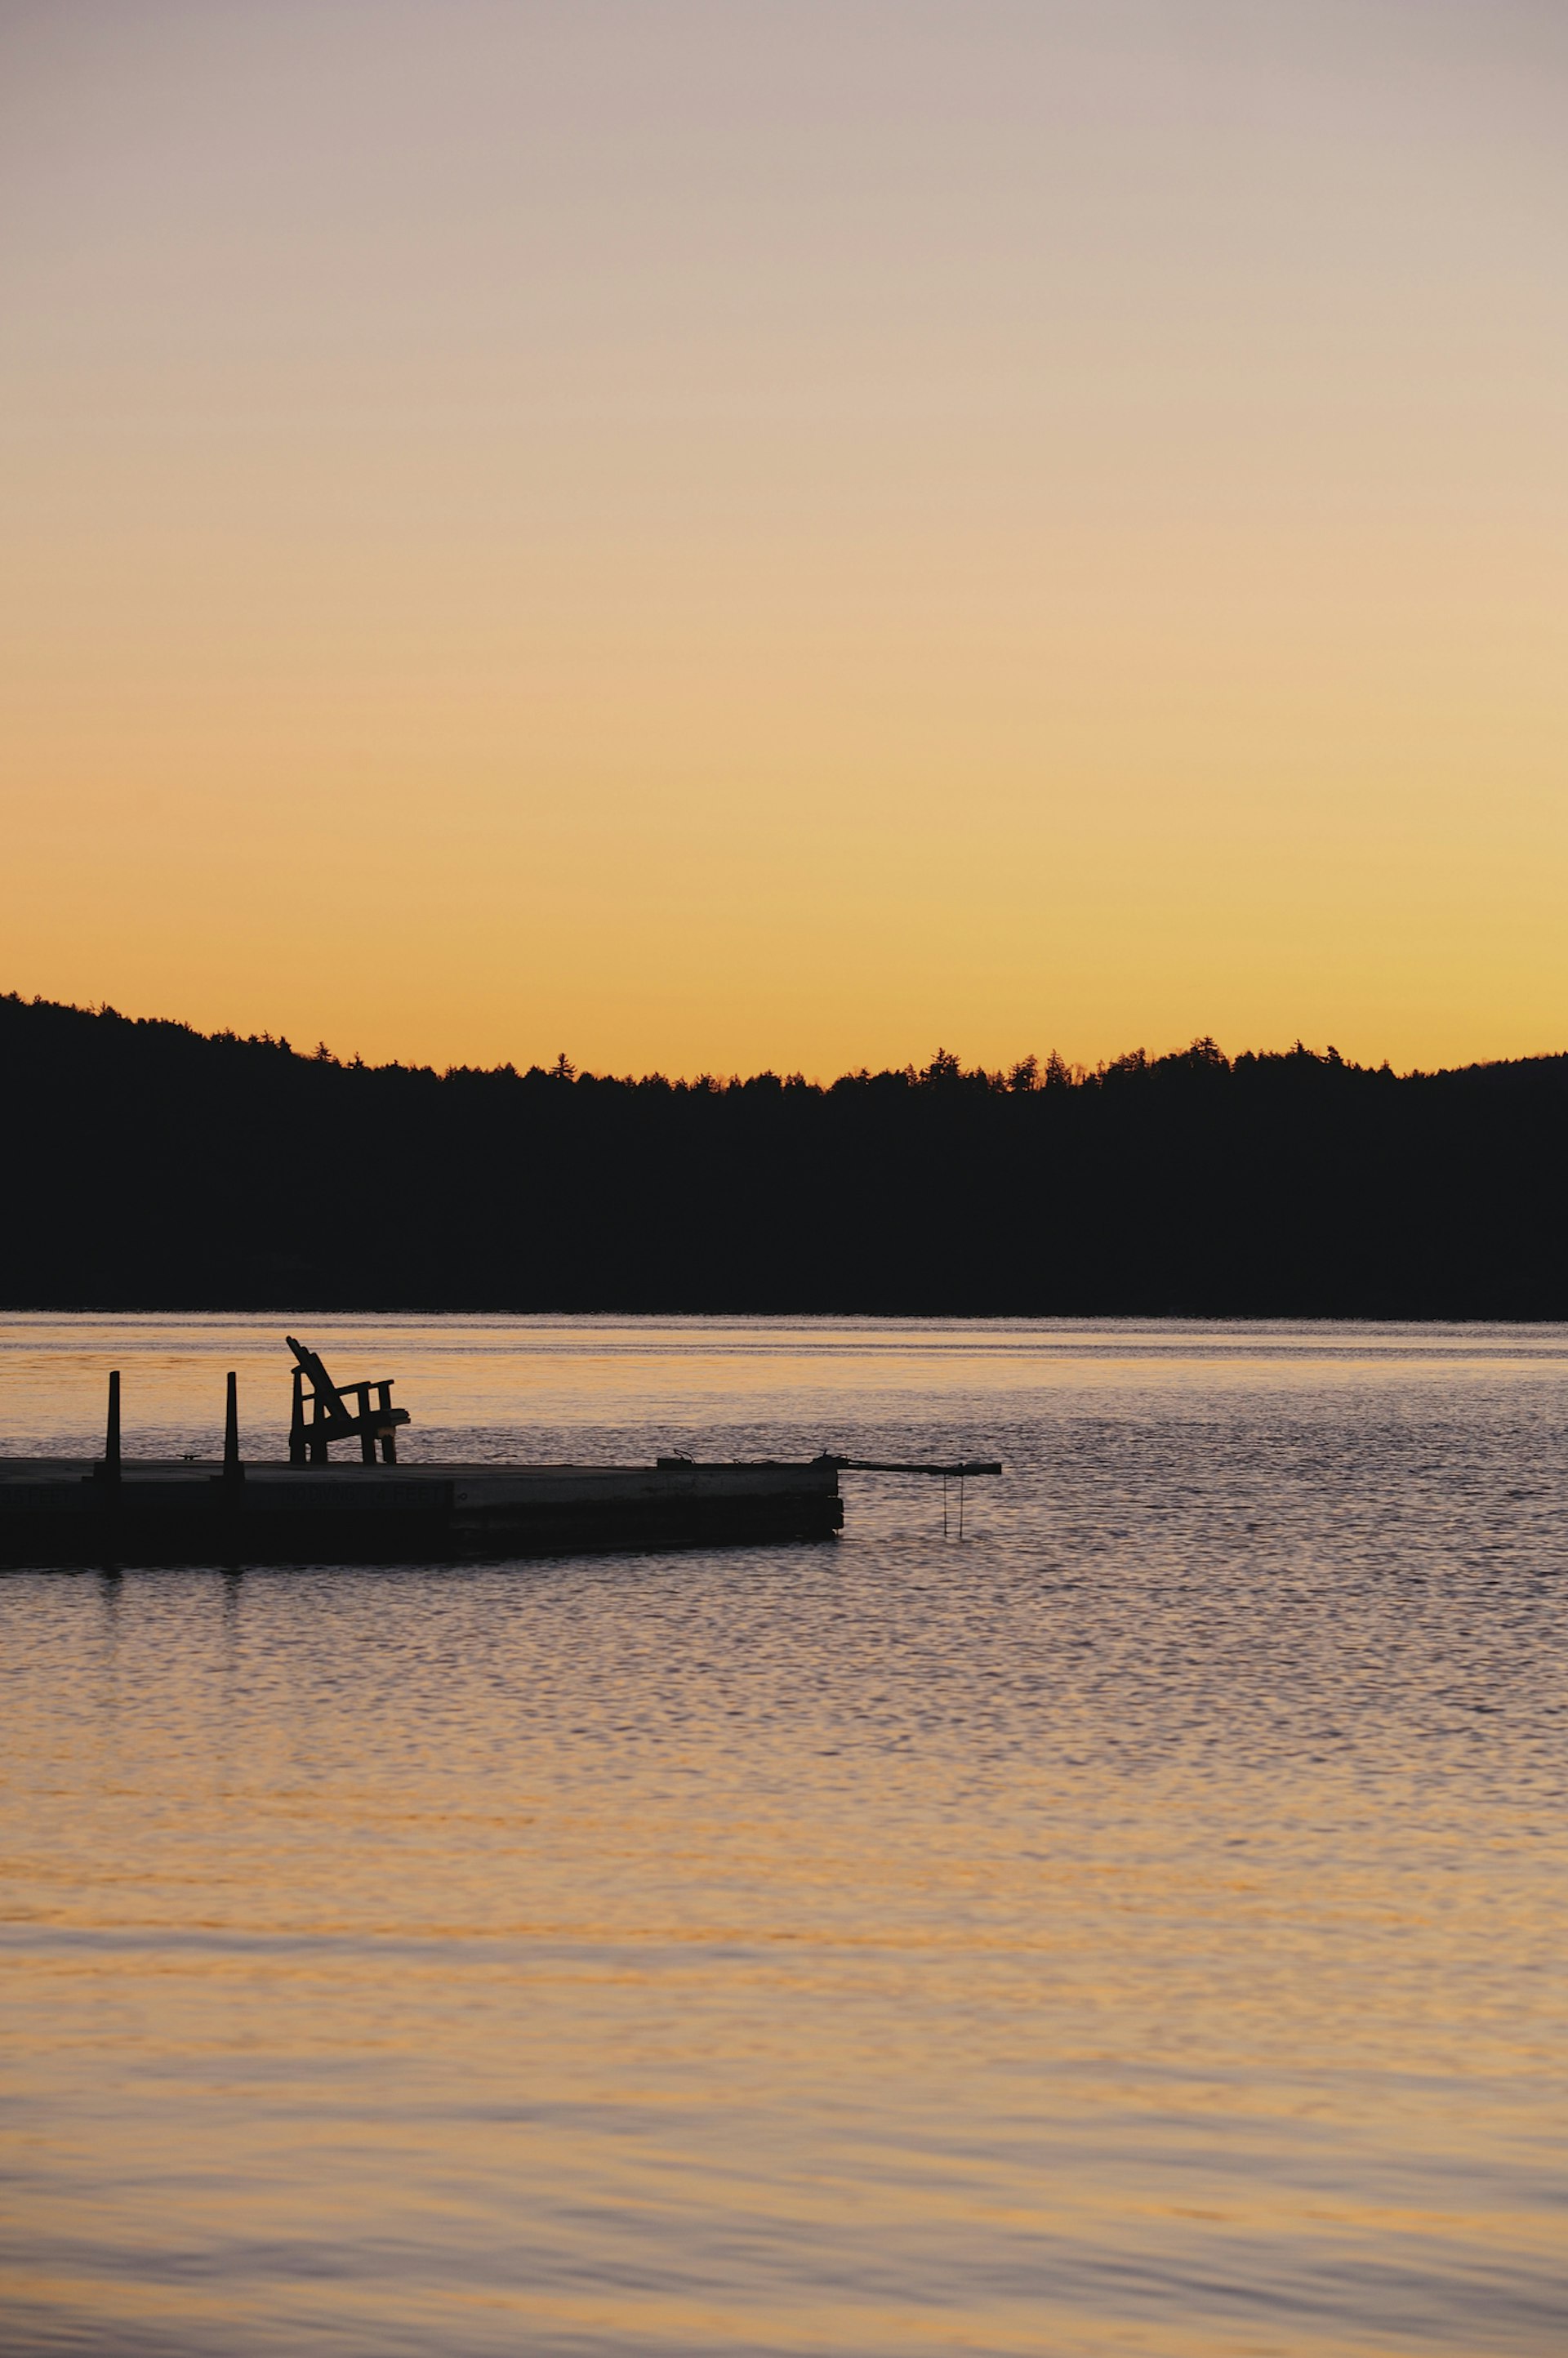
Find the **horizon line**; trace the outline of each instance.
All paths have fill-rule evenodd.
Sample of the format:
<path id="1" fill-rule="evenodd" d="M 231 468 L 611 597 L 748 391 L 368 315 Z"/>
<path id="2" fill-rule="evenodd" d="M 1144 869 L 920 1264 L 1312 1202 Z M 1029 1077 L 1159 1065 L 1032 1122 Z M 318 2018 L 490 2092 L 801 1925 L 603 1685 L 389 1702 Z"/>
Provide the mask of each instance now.
<path id="1" fill-rule="evenodd" d="M 1233 1069 L 1238 1065 L 1300 1058 L 1357 1073 L 1387 1073 L 1400 1080 L 1560 1060 L 1568 1049 L 1544 1048 L 1524 1055 L 1476 1057 L 1461 1064 L 1395 1068 L 1386 1055 L 1377 1064 L 1344 1057 L 1333 1044 L 1310 1048 L 1300 1034 L 1286 1047 L 1224 1051 L 1210 1033 L 1198 1033 L 1184 1045 L 1151 1052 L 1141 1044 L 1091 1065 L 1063 1057 L 1057 1050 L 1031 1051 L 1009 1064 L 964 1065 L 960 1055 L 938 1044 L 925 1065 L 853 1065 L 827 1077 L 795 1069 L 783 1074 L 771 1065 L 745 1074 L 706 1067 L 695 1073 L 667 1073 L 658 1066 L 637 1075 L 577 1065 L 562 1048 L 551 1063 L 520 1065 L 509 1057 L 492 1065 L 408 1063 L 395 1055 L 377 1065 L 358 1054 L 340 1055 L 320 1038 L 313 1050 L 297 1047 L 283 1033 L 237 1032 L 232 1025 L 205 1032 L 189 1019 L 168 1015 L 129 1015 L 106 1000 L 86 1005 L 12 989 L 0 993 L 0 1003 L 181 1033 L 207 1044 L 273 1047 L 304 1063 L 322 1063 L 345 1071 L 429 1073 L 438 1079 L 470 1075 L 612 1083 L 622 1086 L 657 1085 L 687 1089 L 724 1089 L 773 1081 L 782 1087 L 829 1090 L 838 1083 L 901 1078 L 911 1084 L 979 1080 L 1022 1093 L 1051 1085 L 1078 1087 L 1110 1076 L 1166 1065 L 1199 1063 Z"/>

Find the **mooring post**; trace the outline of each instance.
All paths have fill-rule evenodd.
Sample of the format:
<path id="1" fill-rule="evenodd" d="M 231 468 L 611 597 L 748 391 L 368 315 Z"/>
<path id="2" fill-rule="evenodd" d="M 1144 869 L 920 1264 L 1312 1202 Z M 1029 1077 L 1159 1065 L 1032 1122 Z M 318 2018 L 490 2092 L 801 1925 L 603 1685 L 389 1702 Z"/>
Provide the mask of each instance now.
<path id="1" fill-rule="evenodd" d="M 229 1484 L 237 1484 L 243 1480 L 243 1470 L 240 1456 L 237 1404 L 237 1376 L 235 1371 L 228 1371 L 226 1379 L 226 1403 L 223 1464 L 223 1477 Z"/>
<path id="2" fill-rule="evenodd" d="M 102 1478 L 110 1483 L 119 1483 L 121 1468 L 121 1430 L 120 1370 L 110 1371 L 108 1381 L 108 1401 L 104 1455 L 101 1469 Z"/>

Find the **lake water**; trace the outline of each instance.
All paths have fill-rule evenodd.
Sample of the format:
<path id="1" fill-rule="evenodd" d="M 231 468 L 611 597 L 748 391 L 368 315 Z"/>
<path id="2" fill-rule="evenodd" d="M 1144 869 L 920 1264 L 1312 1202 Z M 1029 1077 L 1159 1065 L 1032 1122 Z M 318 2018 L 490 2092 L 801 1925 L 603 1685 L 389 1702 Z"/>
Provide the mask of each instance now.
<path id="1" fill-rule="evenodd" d="M 1561 2353 L 1568 2344 L 1568 1330 L 1150 1324 L 309 1319 L 299 1326 L 341 1376 L 393 1374 L 415 1418 L 405 1457 L 979 1453 L 1006 1461 L 943 1536 L 941 1485 L 851 1475 L 837 1544 L 495 1566 L 4 1574 L 0 2346 L 107 2358 L 614 2358 L 781 2353 L 1249 2358 L 1349 2353 Z M 96 1447 L 107 1368 L 123 1368 L 127 1451 L 213 1450 L 227 1367 L 238 1368 L 247 1450 L 280 1452 L 289 1391 L 278 1320 L 10 1319 L 0 1323 L 0 1434 L 6 1451 Z"/>

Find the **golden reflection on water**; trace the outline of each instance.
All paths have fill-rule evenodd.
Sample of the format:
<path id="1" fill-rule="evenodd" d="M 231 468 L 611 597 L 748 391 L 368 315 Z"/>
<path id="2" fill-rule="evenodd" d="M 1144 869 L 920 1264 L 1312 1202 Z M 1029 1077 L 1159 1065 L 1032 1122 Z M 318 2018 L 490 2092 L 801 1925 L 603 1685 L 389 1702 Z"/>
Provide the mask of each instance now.
<path id="1" fill-rule="evenodd" d="M 734 1330 L 646 1354 L 593 1423 L 602 1341 L 538 1378 L 561 1413 L 537 1449 L 616 1455 L 662 1430 L 675 1396 L 723 1401 L 717 1437 L 796 1449 L 826 1402 L 849 1447 L 996 1446 L 1009 1465 L 960 1549 L 915 1484 L 857 1484 L 838 1546 L 478 1569 L 13 1575 L 3 1582 L 6 1790 L 0 1942 L 8 2001 L 2 2294 L 8 2351 L 702 2353 L 1547 2353 L 1568 2340 L 1562 2254 L 1565 1894 L 1562 1332 L 1444 1339 L 1272 1337 L 1243 1379 L 1229 1339 L 1168 1334 L 1156 1383 L 1114 1330 L 1087 1359 L 1082 1333 L 916 1335 L 889 1379 L 887 1336 L 753 1329 L 744 1390 L 726 1390 Z M 517 1361 L 548 1355 L 535 1322 L 468 1371 L 469 1446 L 493 1455 L 515 1424 Z M 370 1340 L 433 1408 L 448 1337 Z M 237 1354 L 228 1331 L 172 1355 L 193 1405 Z M 136 1365 L 149 1330 L 127 1325 L 77 1357 Z"/>

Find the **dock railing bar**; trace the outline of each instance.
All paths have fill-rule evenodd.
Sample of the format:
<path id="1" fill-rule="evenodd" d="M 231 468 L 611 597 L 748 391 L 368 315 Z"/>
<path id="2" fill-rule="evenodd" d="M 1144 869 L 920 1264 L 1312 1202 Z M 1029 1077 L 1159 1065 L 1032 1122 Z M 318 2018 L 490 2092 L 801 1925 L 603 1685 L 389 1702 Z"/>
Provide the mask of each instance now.
<path id="1" fill-rule="evenodd" d="M 118 1484 L 121 1475 L 121 1372 L 114 1369 L 108 1376 L 108 1400 L 103 1458 L 97 1471 L 100 1478 L 107 1484 Z"/>
<path id="2" fill-rule="evenodd" d="M 240 1455 L 237 1403 L 237 1373 L 230 1370 L 226 1377 L 225 1428 L 222 1480 L 232 1487 L 243 1483 L 244 1471 Z"/>
<path id="3" fill-rule="evenodd" d="M 907 1474 L 948 1478 L 961 1478 L 973 1476 L 1000 1476 L 1004 1470 L 1001 1463 L 994 1461 L 965 1461 L 947 1464 L 860 1460 L 839 1456 L 831 1461 L 841 1470 L 868 1471 Z"/>

